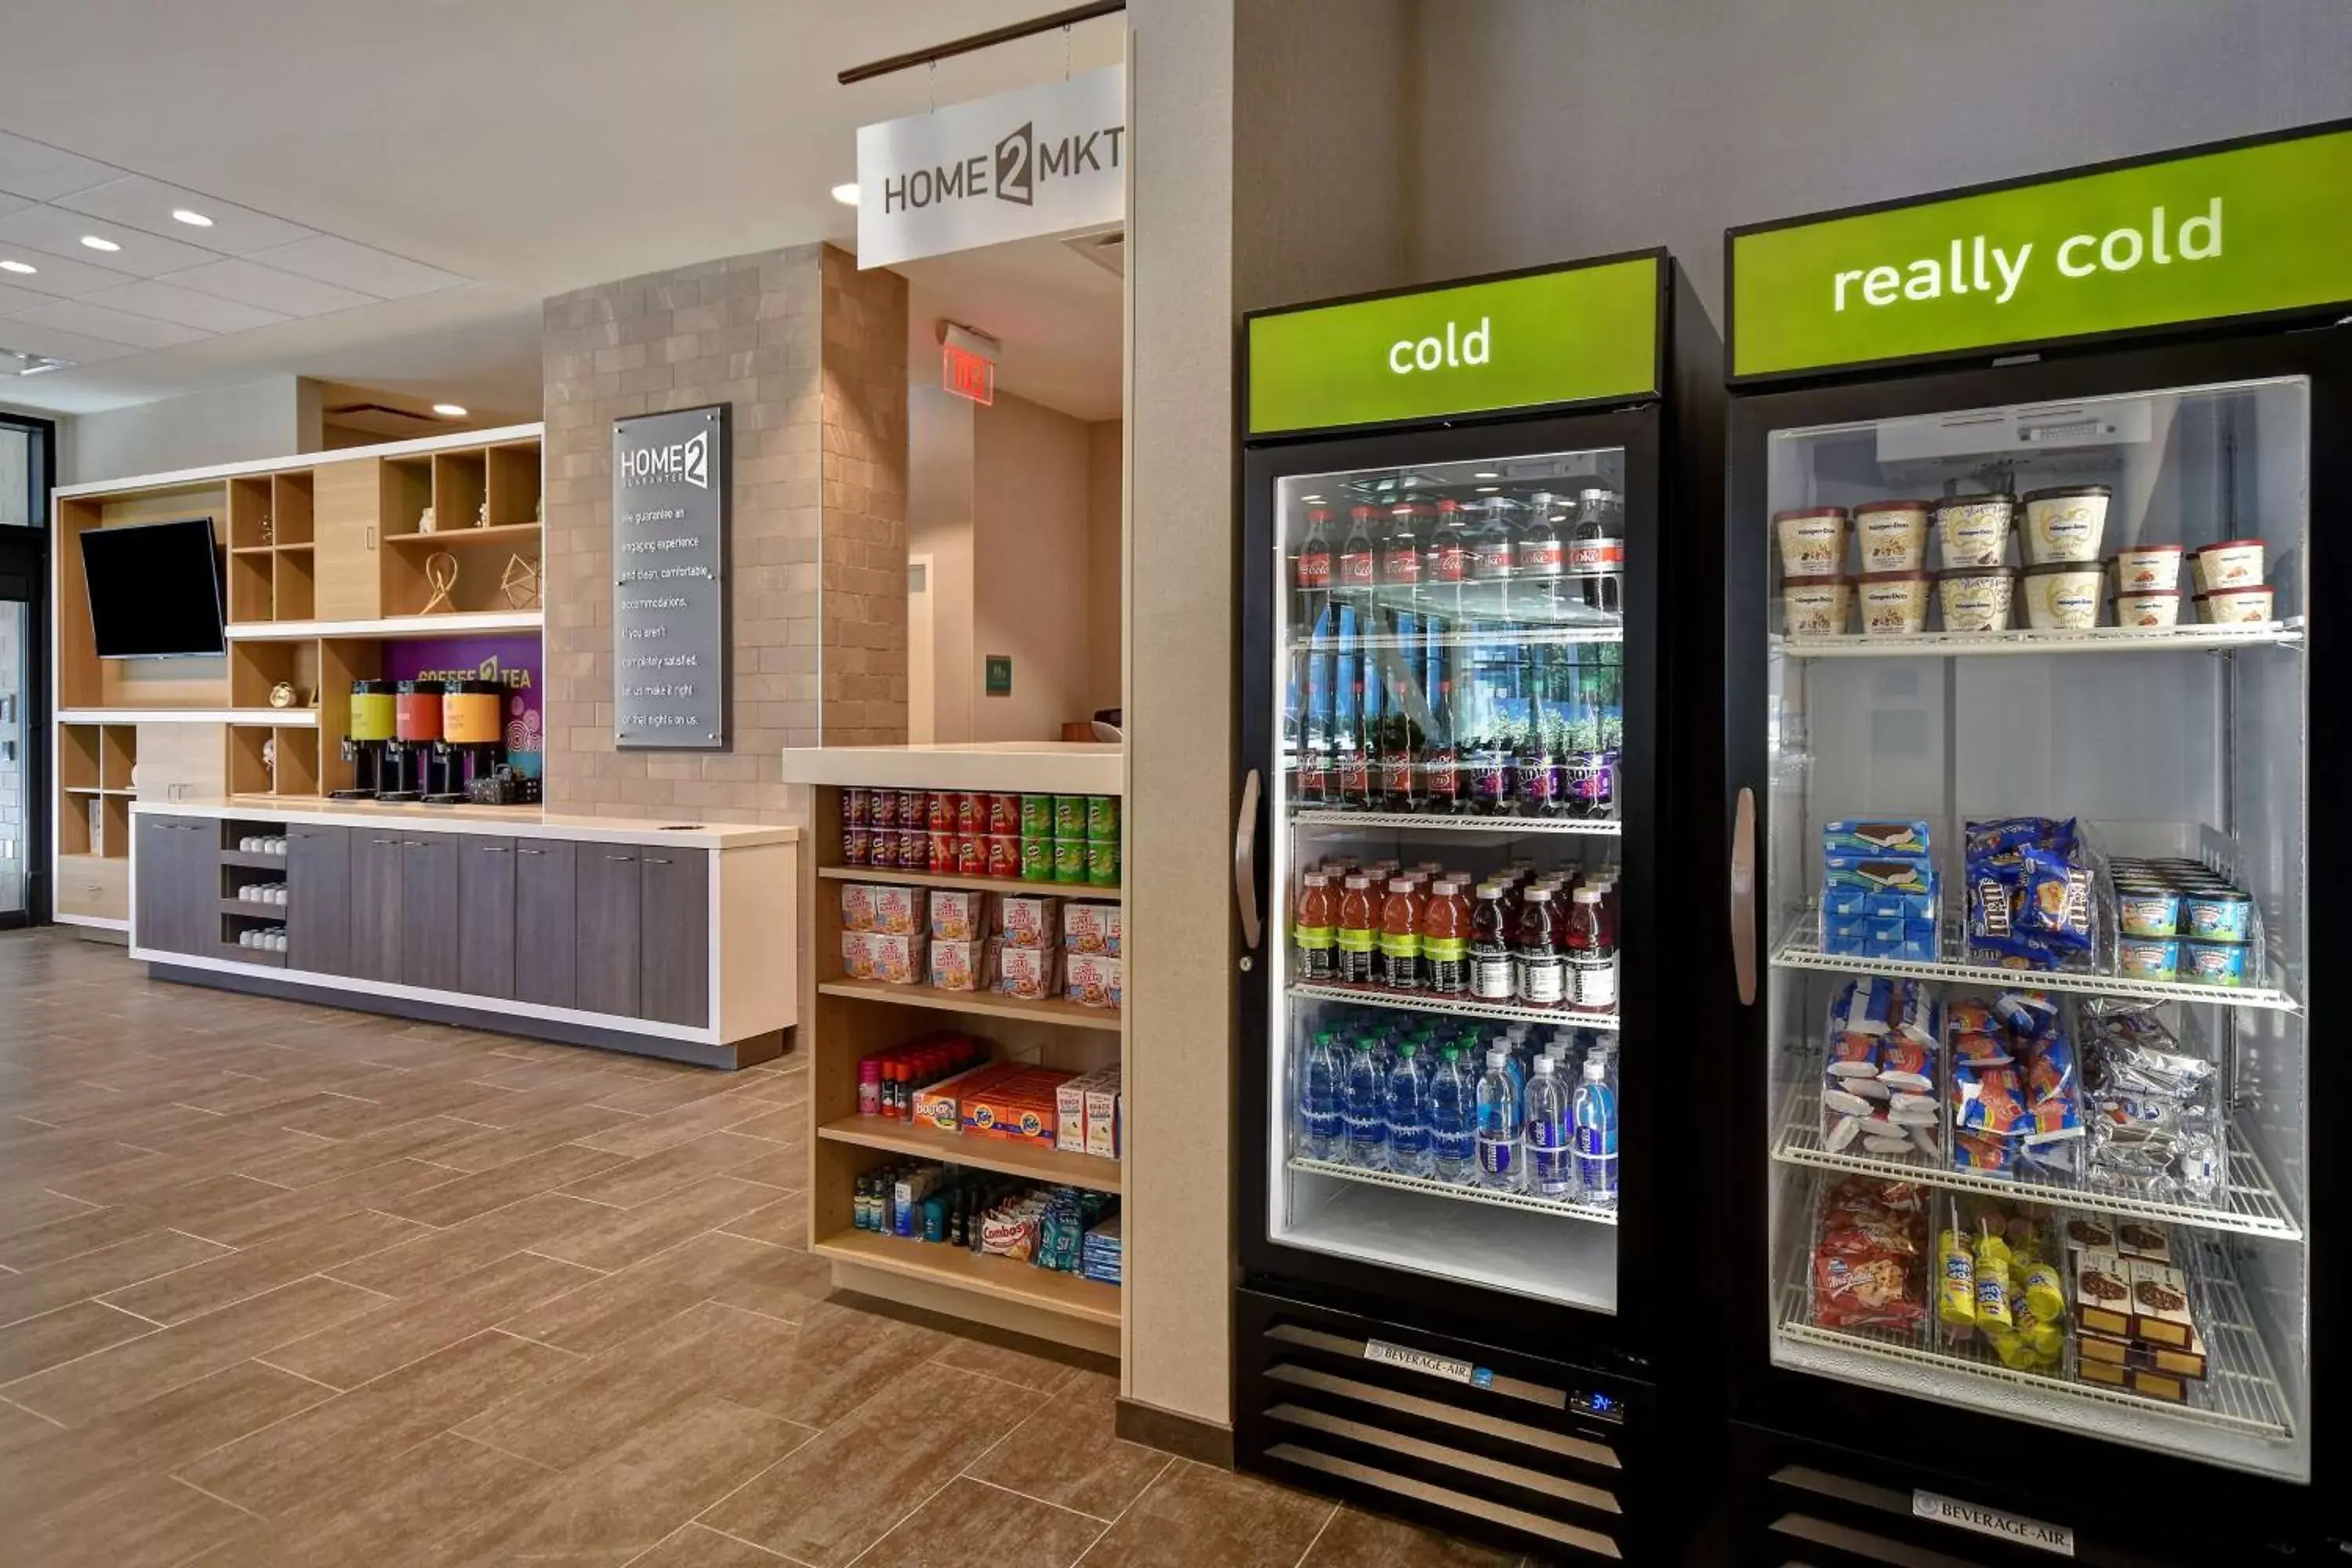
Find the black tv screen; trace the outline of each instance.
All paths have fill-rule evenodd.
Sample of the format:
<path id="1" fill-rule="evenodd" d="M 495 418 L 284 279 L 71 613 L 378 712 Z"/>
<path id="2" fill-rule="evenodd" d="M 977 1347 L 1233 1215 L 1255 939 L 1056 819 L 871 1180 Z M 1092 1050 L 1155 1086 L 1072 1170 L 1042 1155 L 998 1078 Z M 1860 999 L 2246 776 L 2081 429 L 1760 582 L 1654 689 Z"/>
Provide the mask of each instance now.
<path id="1" fill-rule="evenodd" d="M 79 534 L 97 654 L 107 658 L 222 654 L 225 650 L 222 562 L 209 518 L 144 525 L 86 529 Z"/>

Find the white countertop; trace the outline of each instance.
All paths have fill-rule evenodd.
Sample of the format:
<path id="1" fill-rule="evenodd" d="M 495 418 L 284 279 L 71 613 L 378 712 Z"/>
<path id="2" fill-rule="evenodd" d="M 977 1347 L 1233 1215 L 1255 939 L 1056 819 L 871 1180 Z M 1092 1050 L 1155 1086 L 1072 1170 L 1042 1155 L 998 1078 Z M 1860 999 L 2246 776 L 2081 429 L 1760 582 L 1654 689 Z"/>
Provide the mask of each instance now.
<path id="1" fill-rule="evenodd" d="M 1095 742 L 991 742 L 786 749 L 782 754 L 784 782 L 808 784 L 949 789 L 1123 795 L 1124 750 L 1120 744 Z"/>
<path id="2" fill-rule="evenodd" d="M 719 850 L 797 841 L 801 829 L 791 826 L 687 823 L 551 813 L 536 806 L 435 805 L 310 799 L 204 799 L 132 803 L 131 813 L 235 819 L 260 824 L 300 821 L 359 827 L 402 826 L 461 834 L 522 837 L 643 845 L 665 844 Z"/>

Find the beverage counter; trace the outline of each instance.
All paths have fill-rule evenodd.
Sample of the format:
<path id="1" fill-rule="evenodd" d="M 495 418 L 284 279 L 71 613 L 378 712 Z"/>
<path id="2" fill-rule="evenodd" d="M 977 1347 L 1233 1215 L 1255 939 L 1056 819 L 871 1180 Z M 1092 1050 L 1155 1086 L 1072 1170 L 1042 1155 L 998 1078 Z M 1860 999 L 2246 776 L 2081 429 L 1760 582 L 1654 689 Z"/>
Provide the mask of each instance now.
<path id="1" fill-rule="evenodd" d="M 425 806 L 328 801 L 216 799 L 132 805 L 131 952 L 159 977 L 730 1068 L 774 1058 L 795 1015 L 794 925 L 799 830 L 790 826 L 661 822 L 566 816 L 530 807 Z"/>

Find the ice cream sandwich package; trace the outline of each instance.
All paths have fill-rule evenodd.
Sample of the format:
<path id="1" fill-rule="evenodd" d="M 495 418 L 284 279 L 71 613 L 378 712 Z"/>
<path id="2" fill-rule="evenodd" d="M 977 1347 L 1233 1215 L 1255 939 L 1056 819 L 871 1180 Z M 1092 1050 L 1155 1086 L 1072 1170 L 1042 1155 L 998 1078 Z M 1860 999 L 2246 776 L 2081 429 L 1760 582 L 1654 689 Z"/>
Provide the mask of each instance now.
<path id="1" fill-rule="evenodd" d="M 2216 1066 L 2168 1020 L 2179 1011 L 2174 1005 L 2099 996 L 2084 1004 L 2084 1120 L 2087 1125 L 2087 1181 L 2095 1188 L 2164 1202 L 2218 1203 L 2225 1193 L 2227 1170 Z"/>
<path id="2" fill-rule="evenodd" d="M 1894 1160 L 1937 1158 L 1940 1154 L 1938 1110 L 1940 1011 L 1929 985 L 1917 982 L 1870 976 L 1847 982 L 1833 995 L 1827 1018 L 1822 1089 L 1823 1139 L 1826 1149 Z"/>

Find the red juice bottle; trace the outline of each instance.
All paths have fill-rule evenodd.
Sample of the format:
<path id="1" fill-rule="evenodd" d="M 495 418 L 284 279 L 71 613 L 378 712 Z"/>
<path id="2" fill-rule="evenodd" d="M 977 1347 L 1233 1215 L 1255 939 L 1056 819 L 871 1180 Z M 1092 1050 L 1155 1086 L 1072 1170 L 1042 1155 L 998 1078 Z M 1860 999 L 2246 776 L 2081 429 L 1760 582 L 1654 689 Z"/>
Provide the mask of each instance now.
<path id="1" fill-rule="evenodd" d="M 1414 881 L 1400 877 L 1390 881 L 1381 910 L 1380 945 L 1373 970 L 1374 982 L 1393 990 L 1411 991 L 1420 987 L 1420 956 L 1419 913 Z"/>
<path id="2" fill-rule="evenodd" d="M 1370 891 L 1371 879 L 1361 874 L 1346 877 L 1339 903 L 1336 931 L 1337 982 L 1349 984 L 1367 984 L 1372 982 L 1375 950 L 1376 914 Z"/>
<path id="3" fill-rule="evenodd" d="M 1448 879 L 1433 883 L 1422 921 L 1422 954 L 1426 989 L 1438 996 L 1457 997 L 1466 995 L 1470 988 L 1470 944 L 1475 921 L 1471 901 L 1462 892 L 1463 883 Z"/>
<path id="4" fill-rule="evenodd" d="M 1564 931 L 1570 987 L 1570 1004 L 1581 1011 L 1613 1012 L 1617 1003 L 1617 954 L 1604 921 L 1600 888 L 1588 886 L 1576 891 Z"/>
<path id="5" fill-rule="evenodd" d="M 1512 945 L 1517 1000 L 1531 1005 L 1559 1005 L 1566 998 L 1565 960 L 1560 946 L 1558 918 L 1549 888 L 1539 885 L 1528 890 Z"/>
<path id="6" fill-rule="evenodd" d="M 1516 979 L 1509 942 L 1514 922 L 1505 901 L 1505 887 L 1501 882 L 1490 881 L 1478 885 L 1471 917 L 1470 962 L 1470 994 L 1480 1001 L 1509 1001 L 1515 994 Z"/>

